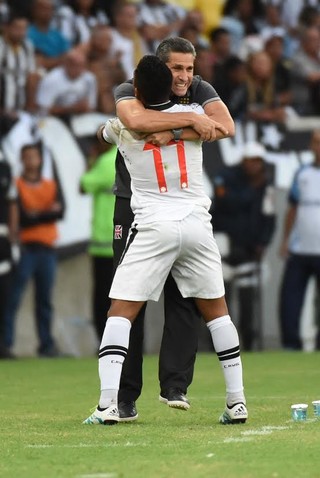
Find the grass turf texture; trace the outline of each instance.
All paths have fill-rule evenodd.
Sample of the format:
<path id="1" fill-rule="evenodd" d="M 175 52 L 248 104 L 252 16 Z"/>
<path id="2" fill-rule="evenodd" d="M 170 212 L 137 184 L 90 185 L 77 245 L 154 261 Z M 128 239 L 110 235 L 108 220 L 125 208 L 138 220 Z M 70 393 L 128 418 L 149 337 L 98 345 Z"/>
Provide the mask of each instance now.
<path id="1" fill-rule="evenodd" d="M 11 478 L 130 478 L 207 478 L 215 476 L 223 478 L 299 478 L 320 478 L 320 420 L 313 419 L 312 400 L 320 399 L 320 353 L 263 352 L 243 354 L 246 392 L 250 416 L 247 424 L 222 426 L 217 422 L 224 405 L 224 388 L 219 364 L 214 354 L 198 354 L 194 379 L 188 394 L 192 406 L 188 412 L 171 409 L 158 402 L 157 357 L 147 356 L 144 362 L 144 390 L 138 402 L 139 418 L 137 422 L 108 426 L 82 425 L 82 420 L 90 414 L 89 409 L 97 403 L 98 391 L 97 359 L 26 359 L 0 362 L 0 411 L 1 415 L 0 456 L 0 477 Z M 300 423 L 291 421 L 290 404 L 302 402 L 309 403 L 308 420 Z"/>

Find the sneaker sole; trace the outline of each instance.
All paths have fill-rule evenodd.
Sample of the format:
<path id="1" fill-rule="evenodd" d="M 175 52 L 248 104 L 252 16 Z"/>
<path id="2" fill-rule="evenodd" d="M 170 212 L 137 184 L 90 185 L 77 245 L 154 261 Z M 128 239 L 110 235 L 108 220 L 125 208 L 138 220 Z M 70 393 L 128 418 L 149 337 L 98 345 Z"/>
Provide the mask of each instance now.
<path id="1" fill-rule="evenodd" d="M 159 396 L 159 401 L 162 403 L 167 405 L 171 408 L 178 409 L 186 411 L 190 408 L 190 404 L 187 403 L 182 401 L 167 401 L 169 400 L 165 398 L 160 395 Z"/>
<path id="2" fill-rule="evenodd" d="M 117 420 L 112 419 L 108 419 L 104 421 L 104 425 L 106 425 L 110 426 L 115 425 L 121 420 L 117 419 Z"/>
<path id="3" fill-rule="evenodd" d="M 225 425 L 233 425 L 245 423 L 247 419 L 246 418 L 244 419 L 236 419 L 227 421 L 219 420 L 220 424 Z"/>
<path id="4" fill-rule="evenodd" d="M 130 417 L 125 417 L 121 418 L 120 416 L 119 421 L 120 422 L 130 422 L 134 421 L 138 419 L 138 413 L 137 415 Z"/>
<path id="5" fill-rule="evenodd" d="M 221 415 L 219 419 L 219 423 L 223 425 L 233 425 L 245 423 L 247 419 L 247 417 L 239 418 L 235 419 L 231 419 L 230 417 L 223 414 L 224 415 Z"/>

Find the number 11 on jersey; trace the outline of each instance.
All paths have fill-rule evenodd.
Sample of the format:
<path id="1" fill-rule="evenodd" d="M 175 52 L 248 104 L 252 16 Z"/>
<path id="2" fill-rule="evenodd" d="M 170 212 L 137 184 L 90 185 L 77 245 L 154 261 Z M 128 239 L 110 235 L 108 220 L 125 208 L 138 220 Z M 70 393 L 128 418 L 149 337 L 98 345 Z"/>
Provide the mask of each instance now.
<path id="1" fill-rule="evenodd" d="M 163 164 L 162 157 L 161 147 L 148 143 L 144 144 L 144 151 L 148 150 L 152 151 L 158 184 L 160 193 L 164 193 L 168 191 L 165 177 L 165 173 Z M 168 145 L 176 146 L 177 152 L 177 156 L 180 173 L 180 186 L 182 190 L 188 187 L 188 178 L 186 166 L 185 148 L 183 139 L 178 141 L 169 141 Z"/>

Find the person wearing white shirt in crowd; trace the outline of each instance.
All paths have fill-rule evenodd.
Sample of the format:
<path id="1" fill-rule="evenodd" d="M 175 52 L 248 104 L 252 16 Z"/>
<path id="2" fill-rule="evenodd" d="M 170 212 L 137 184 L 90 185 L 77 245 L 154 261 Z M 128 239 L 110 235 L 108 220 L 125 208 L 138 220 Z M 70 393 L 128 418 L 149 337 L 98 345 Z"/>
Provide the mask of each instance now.
<path id="1" fill-rule="evenodd" d="M 40 111 L 44 114 L 54 115 L 62 117 L 67 117 L 71 115 L 85 113 L 95 111 L 97 100 L 97 84 L 95 76 L 86 69 L 86 63 L 85 56 L 79 51 L 72 50 L 66 56 L 63 66 L 54 68 L 53 70 L 46 74 L 40 83 L 37 93 L 37 104 Z"/>
<path id="2" fill-rule="evenodd" d="M 104 25 L 109 24 L 109 19 L 103 10 L 97 8 L 95 0 L 71 0 L 57 9 L 53 23 L 64 36 L 64 37 L 68 39 L 73 46 L 83 43 L 88 42 L 90 39 L 92 29 L 97 25 Z"/>
<path id="3" fill-rule="evenodd" d="M 148 52 L 147 45 L 138 30 L 138 6 L 126 1 L 116 4 L 113 11 L 113 20 L 114 26 L 112 29 L 112 51 L 113 55 L 119 55 L 121 64 L 126 74 L 126 79 L 132 78 L 135 67 L 142 56 Z"/>

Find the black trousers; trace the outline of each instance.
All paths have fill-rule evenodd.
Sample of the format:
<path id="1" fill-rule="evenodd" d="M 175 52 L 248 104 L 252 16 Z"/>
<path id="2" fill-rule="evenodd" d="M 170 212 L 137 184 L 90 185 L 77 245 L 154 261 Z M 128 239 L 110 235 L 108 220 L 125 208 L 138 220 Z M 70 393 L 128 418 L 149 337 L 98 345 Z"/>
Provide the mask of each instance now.
<path id="1" fill-rule="evenodd" d="M 92 314 L 94 326 L 98 340 L 101 341 L 104 330 L 107 317 L 107 313 L 110 307 L 111 301 L 109 297 L 108 298 L 113 276 L 113 257 L 96 256 L 92 256 L 92 277 L 93 281 L 92 290 Z"/>
<path id="2" fill-rule="evenodd" d="M 180 388 L 185 394 L 192 381 L 198 342 L 198 335 L 200 323 L 200 316 L 193 299 L 184 299 L 181 295 L 173 278 L 170 273 L 164 287 L 164 312 L 165 320 L 159 360 L 159 375 L 160 387 L 162 392 L 171 387 Z M 118 399 L 122 401 L 136 401 L 141 393 L 143 381 L 142 367 L 143 357 L 144 320 L 146 305 L 141 310 L 133 324 L 131 330 L 128 354 L 123 366 Z M 130 199 L 116 197 L 114 220 L 115 233 L 113 243 L 114 255 L 114 266 L 116 267 L 124 250 L 129 230 L 133 221 L 133 216 L 130 206 Z"/>

